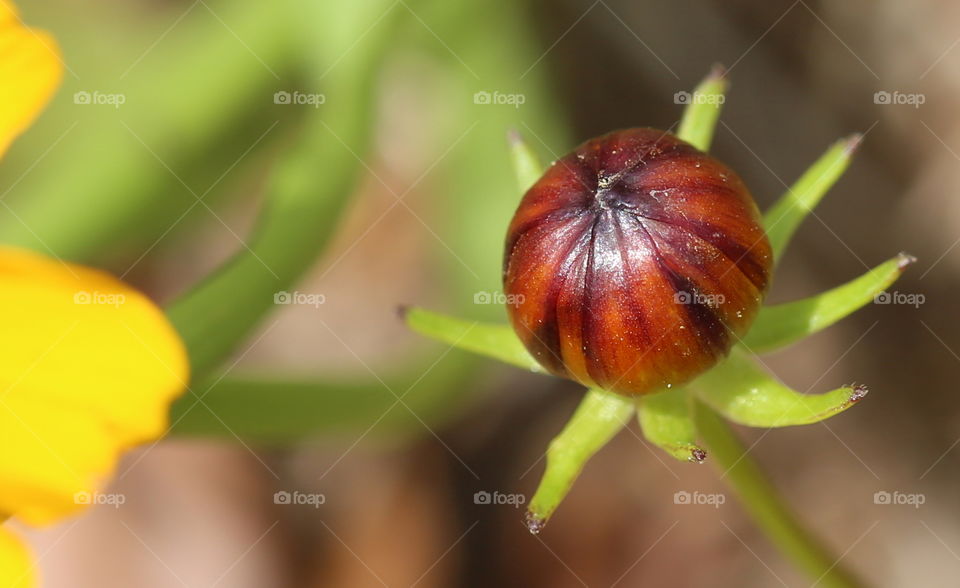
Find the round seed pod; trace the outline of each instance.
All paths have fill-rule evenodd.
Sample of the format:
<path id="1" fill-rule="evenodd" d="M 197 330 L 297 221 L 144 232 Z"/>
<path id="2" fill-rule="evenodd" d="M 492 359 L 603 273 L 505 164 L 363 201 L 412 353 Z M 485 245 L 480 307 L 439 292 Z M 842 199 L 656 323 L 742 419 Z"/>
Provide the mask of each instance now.
<path id="1" fill-rule="evenodd" d="M 667 132 L 646 128 L 620 130 L 590 140 L 554 163 L 524 196 L 509 227 L 505 249 L 504 282 L 508 313 L 515 331 L 533 357 L 550 373 L 628 396 L 643 395 L 685 383 L 719 362 L 750 326 L 762 302 L 772 272 L 772 253 L 755 203 L 741 179 L 724 164 Z"/>

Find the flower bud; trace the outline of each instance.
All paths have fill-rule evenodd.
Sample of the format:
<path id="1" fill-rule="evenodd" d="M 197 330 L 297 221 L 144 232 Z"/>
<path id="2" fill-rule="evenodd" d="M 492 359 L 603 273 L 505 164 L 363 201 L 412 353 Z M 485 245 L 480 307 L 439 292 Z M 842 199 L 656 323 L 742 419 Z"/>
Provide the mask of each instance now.
<path id="1" fill-rule="evenodd" d="M 758 312 L 769 282 L 773 258 L 756 205 L 741 179 L 722 163 L 667 132 L 643 127 L 613 132 L 588 141 L 553 164 L 523 197 L 508 230 L 505 255 L 504 291 L 514 303 L 506 307 L 514 329 L 534 358 L 553 374 L 625 395 L 640 395 L 683 384 L 716 364 L 747 330 Z"/>

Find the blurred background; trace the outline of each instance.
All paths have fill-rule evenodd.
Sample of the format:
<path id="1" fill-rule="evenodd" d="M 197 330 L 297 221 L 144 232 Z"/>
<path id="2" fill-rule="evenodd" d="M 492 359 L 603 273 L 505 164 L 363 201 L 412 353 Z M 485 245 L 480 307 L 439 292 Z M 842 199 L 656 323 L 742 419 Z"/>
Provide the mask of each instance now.
<path id="1" fill-rule="evenodd" d="M 632 426 L 594 458 L 543 534 L 534 538 L 522 525 L 523 508 L 475 499 L 478 492 L 529 498 L 543 470 L 542 454 L 581 398 L 577 385 L 504 367 L 414 336 L 397 319 L 397 305 L 414 304 L 477 319 L 503 319 L 497 298 L 504 231 L 518 199 L 503 136 L 516 127 L 549 162 L 591 136 L 630 125 L 673 129 L 682 114 L 674 93 L 690 89 L 719 61 L 732 82 L 712 152 L 740 173 L 763 209 L 836 139 L 858 131 L 866 136 L 852 167 L 799 232 L 776 277 L 771 302 L 804 297 L 849 280 L 904 249 L 920 259 L 894 287 L 915 303 L 871 305 L 829 330 L 764 360 L 781 379 L 800 391 L 822 391 L 853 382 L 871 385 L 867 400 L 835 419 L 807 427 L 738 431 L 791 505 L 844 563 L 876 586 L 955 586 L 960 567 L 960 414 L 957 409 L 960 325 L 956 301 L 960 260 L 960 128 L 955 115 L 960 73 L 960 4 L 931 0 L 669 2 L 366 0 L 348 3 L 232 0 L 33 0 L 20 3 L 25 21 L 57 36 L 68 72 L 55 102 L 0 165 L 0 240 L 110 269 L 165 304 L 199 360 L 191 390 L 174 409 L 168 439 L 130 454 L 107 492 L 125 497 L 122 506 L 99 505 L 81 517 L 42 531 L 26 530 L 49 587 L 286 586 L 810 586 L 752 525 L 714 468 L 677 463 L 642 440 Z M 721 506 L 673 504 L 677 491 L 725 494 Z M 922 505 L 882 504 L 877 491 L 922 496 Z M 205 304 L 183 296 L 201 285 Z"/>

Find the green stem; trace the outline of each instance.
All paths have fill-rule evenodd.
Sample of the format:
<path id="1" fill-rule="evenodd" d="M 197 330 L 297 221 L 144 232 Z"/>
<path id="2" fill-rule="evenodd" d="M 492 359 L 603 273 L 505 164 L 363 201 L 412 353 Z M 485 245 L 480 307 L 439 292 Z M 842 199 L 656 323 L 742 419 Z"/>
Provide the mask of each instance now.
<path id="1" fill-rule="evenodd" d="M 387 0 L 367 0 L 364 9 L 341 13 L 339 21 L 331 20 L 332 8 L 316 5 L 316 18 L 327 17 L 328 30 L 318 38 L 310 37 L 304 49 L 305 67 L 315 81 L 323 77 L 324 88 L 332 99 L 303 120 L 303 138 L 279 162 L 272 174 L 267 204 L 249 246 L 241 249 L 228 263 L 169 306 L 168 315 L 187 345 L 194 381 L 199 381 L 235 350 L 278 303 L 314 263 L 332 236 L 350 195 L 364 172 L 363 157 L 372 139 L 374 89 L 381 60 L 387 55 L 389 33 L 367 41 L 351 51 L 327 75 L 329 58 L 341 54 L 339 42 L 347 46 L 373 22 L 379 22 Z M 394 17 L 380 26 L 396 26 L 400 21 Z"/>
<path id="2" fill-rule="evenodd" d="M 725 478 L 739 497 L 746 511 L 776 547 L 798 567 L 815 579 L 815 587 L 848 588 L 863 585 L 841 566 L 838 559 L 832 555 L 802 526 L 754 461 L 747 456 L 745 448 L 725 421 L 707 405 L 697 400 L 695 411 L 697 426 L 712 459 L 720 469 L 726 472 Z"/>

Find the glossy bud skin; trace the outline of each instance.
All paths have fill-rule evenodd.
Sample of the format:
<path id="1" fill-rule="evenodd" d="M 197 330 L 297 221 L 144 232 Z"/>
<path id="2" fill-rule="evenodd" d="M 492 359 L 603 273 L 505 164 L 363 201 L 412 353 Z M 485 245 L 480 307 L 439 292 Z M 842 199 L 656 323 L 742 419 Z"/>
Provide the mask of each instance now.
<path id="1" fill-rule="evenodd" d="M 508 230 L 504 268 L 504 287 L 511 324 L 530 353 L 551 373 L 628 396 L 644 395 L 687 382 L 716 364 L 745 333 L 759 310 L 771 275 L 773 256 L 755 203 L 740 178 L 724 164 L 668 133 L 646 127 L 613 132 L 588 141 L 553 164 L 524 196 Z"/>

